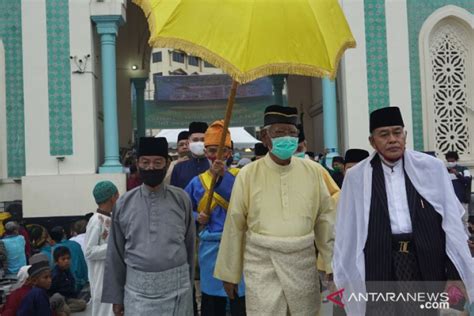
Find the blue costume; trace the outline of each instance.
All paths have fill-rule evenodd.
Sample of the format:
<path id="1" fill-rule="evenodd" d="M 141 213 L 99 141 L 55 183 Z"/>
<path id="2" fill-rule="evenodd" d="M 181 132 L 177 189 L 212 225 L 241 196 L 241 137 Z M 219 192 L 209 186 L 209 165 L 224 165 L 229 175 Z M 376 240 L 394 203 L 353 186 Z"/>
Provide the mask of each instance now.
<path id="1" fill-rule="evenodd" d="M 192 179 L 197 176 L 209 169 L 210 165 L 208 159 L 204 157 L 205 158 L 194 158 L 194 157 L 190 159 L 176 164 L 173 170 L 171 177 L 170 183 L 171 185 L 179 187 L 183 189 L 187 186 Z"/>
<path id="2" fill-rule="evenodd" d="M 216 262 L 225 221 L 227 209 L 236 175 L 239 169 L 229 169 L 224 175 L 216 184 L 214 198 L 211 204 L 212 213 L 206 226 L 199 235 L 200 239 L 198 257 L 200 269 L 201 287 L 201 291 L 208 295 L 224 297 L 227 296 L 223 287 L 223 282 L 213 277 L 214 270 Z M 195 218 L 197 219 L 198 213 L 204 211 L 209 196 L 208 190 L 212 177 L 211 172 L 207 171 L 198 176 L 194 177 L 185 189 L 191 199 Z M 245 286 L 242 278 L 242 280 L 238 287 L 238 293 L 239 297 L 245 296 Z"/>

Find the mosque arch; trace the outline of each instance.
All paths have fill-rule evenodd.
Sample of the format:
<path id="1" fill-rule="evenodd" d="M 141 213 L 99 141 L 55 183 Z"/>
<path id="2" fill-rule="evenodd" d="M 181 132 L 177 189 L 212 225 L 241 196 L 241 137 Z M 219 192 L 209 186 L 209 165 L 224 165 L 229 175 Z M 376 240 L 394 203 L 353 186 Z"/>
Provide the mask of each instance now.
<path id="1" fill-rule="evenodd" d="M 423 119 L 426 150 L 434 151 L 442 158 L 446 152 L 454 150 L 459 153 L 461 160 L 474 162 L 474 24 L 474 16 L 464 9 L 450 5 L 436 10 L 425 22 L 420 32 L 419 40 Z"/>

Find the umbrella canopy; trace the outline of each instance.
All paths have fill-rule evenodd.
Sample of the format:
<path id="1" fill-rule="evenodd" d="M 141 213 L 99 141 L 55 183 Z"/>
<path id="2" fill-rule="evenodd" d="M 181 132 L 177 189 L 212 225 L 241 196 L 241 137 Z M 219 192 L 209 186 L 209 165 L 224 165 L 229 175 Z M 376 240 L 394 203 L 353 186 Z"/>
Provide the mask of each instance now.
<path id="1" fill-rule="evenodd" d="M 260 77 L 275 74 L 292 74 L 335 78 L 338 64 L 345 49 L 356 46 L 353 37 L 337 0 L 256 0 L 252 1 L 232 0 L 134 0 L 143 10 L 148 19 L 150 30 L 150 45 L 156 47 L 168 47 L 182 50 L 189 54 L 200 57 L 222 69 L 239 83 L 245 83 Z"/>

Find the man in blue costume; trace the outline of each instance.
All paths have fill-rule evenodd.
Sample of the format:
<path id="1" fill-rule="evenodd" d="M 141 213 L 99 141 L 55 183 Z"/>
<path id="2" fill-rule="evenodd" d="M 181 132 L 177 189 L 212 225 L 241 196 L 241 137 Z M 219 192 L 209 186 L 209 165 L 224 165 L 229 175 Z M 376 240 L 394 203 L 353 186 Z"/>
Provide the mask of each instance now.
<path id="1" fill-rule="evenodd" d="M 213 275 L 231 193 L 235 179 L 239 169 L 227 168 L 225 163 L 231 153 L 231 137 L 229 131 L 227 131 L 222 160 L 217 160 L 217 151 L 221 136 L 224 131 L 223 121 L 215 121 L 206 131 L 204 140 L 206 157 L 212 164 L 209 170 L 193 178 L 185 189 L 191 198 L 195 219 L 205 227 L 201 232 L 198 255 L 200 268 L 201 291 L 202 293 L 201 316 L 225 315 L 227 296 L 221 280 L 215 279 Z M 245 315 L 244 285 L 242 280 L 238 287 L 238 295 L 230 301 L 231 315 L 236 316 Z M 209 188 L 214 174 L 218 177 L 210 209 L 211 214 L 206 214 L 205 210 L 209 197 Z"/>
<path id="2" fill-rule="evenodd" d="M 209 163 L 204 153 L 204 133 L 206 132 L 208 125 L 204 122 L 192 122 L 189 126 L 189 148 L 192 154 L 192 158 L 177 164 L 174 168 L 171 177 L 170 184 L 184 189 L 194 177 L 206 171 L 209 167 Z"/>

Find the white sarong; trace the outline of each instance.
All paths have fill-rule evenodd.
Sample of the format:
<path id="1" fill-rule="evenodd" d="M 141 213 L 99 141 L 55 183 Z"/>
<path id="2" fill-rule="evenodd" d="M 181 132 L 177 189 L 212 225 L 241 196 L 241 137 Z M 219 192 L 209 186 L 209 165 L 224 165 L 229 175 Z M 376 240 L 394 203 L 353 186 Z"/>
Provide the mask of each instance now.
<path id="1" fill-rule="evenodd" d="M 313 233 L 299 237 L 275 237 L 261 235 L 248 231 L 244 256 L 244 274 L 246 285 L 246 305 L 247 315 L 263 316 L 268 315 L 276 316 L 289 314 L 293 316 L 316 315 L 320 308 L 320 291 L 318 273 L 316 267 L 316 259 Z"/>

